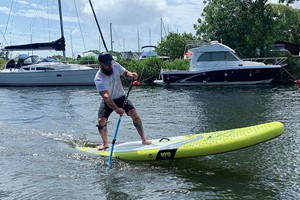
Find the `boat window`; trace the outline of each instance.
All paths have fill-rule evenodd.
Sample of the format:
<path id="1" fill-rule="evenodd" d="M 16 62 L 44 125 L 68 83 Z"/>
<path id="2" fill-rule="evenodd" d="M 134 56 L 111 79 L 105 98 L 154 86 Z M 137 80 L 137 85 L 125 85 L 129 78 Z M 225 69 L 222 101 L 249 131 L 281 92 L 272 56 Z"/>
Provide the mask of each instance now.
<path id="1" fill-rule="evenodd" d="M 203 54 L 201 54 L 201 55 L 198 59 L 197 61 L 199 62 L 204 61 L 210 61 L 211 59 L 211 53 L 207 52 Z"/>
<path id="2" fill-rule="evenodd" d="M 212 52 L 211 55 L 211 61 L 222 61 L 226 60 L 225 53 L 226 52 Z"/>
<path id="3" fill-rule="evenodd" d="M 200 55 L 200 56 L 197 61 L 199 62 L 208 61 L 235 61 L 239 60 L 235 57 L 229 52 L 207 52 Z"/>
<path id="4" fill-rule="evenodd" d="M 238 61 L 238 60 L 232 53 L 228 52 L 227 51 L 225 57 L 227 61 Z"/>
<path id="5" fill-rule="evenodd" d="M 32 58 L 32 62 L 34 63 L 38 63 L 40 59 L 39 60 L 39 56 L 35 55 L 33 55 Z"/>
<path id="6" fill-rule="evenodd" d="M 36 70 L 55 70 L 53 68 L 47 67 L 37 67 Z"/>
<path id="7" fill-rule="evenodd" d="M 31 57 L 29 57 L 23 61 L 24 66 L 25 65 L 29 65 L 32 64 L 32 60 Z"/>

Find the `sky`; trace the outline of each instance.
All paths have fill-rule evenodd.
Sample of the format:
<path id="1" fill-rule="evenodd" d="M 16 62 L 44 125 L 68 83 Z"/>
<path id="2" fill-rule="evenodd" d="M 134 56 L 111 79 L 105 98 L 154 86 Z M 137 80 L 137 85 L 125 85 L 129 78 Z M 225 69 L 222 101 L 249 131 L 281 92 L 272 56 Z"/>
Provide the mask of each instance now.
<path id="1" fill-rule="evenodd" d="M 170 32 L 196 34 L 193 26 L 201 16 L 201 14 L 205 5 L 202 0 L 91 0 L 108 50 L 121 51 L 141 51 L 141 47 L 145 45 L 157 45 L 160 40 Z M 1 47 L 12 45 L 32 43 L 53 41 L 61 37 L 59 18 L 58 0 L 0 0 L 0 39 Z M 66 41 L 66 55 L 70 57 L 89 50 L 96 50 L 105 51 L 103 43 L 88 0 L 61 0 L 62 6 L 64 34 Z M 54 51 L 39 52 L 33 54 L 48 56 L 62 54 Z M 300 8 L 299 0 L 293 7 Z M 111 36 L 113 43 L 111 48 Z M 111 25 L 112 31 L 109 30 Z"/>
<path id="2" fill-rule="evenodd" d="M 192 25 L 197 23 L 197 19 L 201 17 L 201 13 L 204 6 L 201 0 L 101 0 L 92 0 L 95 12 L 108 50 L 111 50 L 111 35 L 113 42 L 113 51 L 141 51 L 141 47 L 145 45 L 157 45 L 161 38 L 170 32 L 174 32 L 183 33 L 184 32 L 196 34 Z M 60 38 L 60 30 L 58 6 L 57 0 L 1 0 L 0 3 L 0 40 L 1 46 L 52 41 Z M 62 0 L 62 6 L 64 33 L 66 41 L 66 53 L 70 58 L 72 54 L 95 49 L 101 51 L 105 51 L 103 43 L 88 0 Z M 112 24 L 112 31 L 110 31 L 110 24 Z M 49 54 L 57 52 L 46 52 Z M 162 23 L 163 29 L 160 28 Z"/>

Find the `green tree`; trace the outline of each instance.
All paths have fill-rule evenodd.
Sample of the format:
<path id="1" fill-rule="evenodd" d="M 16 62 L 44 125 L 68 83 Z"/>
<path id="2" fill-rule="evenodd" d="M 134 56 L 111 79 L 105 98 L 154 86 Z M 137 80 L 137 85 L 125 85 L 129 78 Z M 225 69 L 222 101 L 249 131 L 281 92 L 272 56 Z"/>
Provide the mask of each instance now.
<path id="1" fill-rule="evenodd" d="M 170 32 L 163 40 L 161 43 L 159 43 L 156 50 L 159 55 L 164 55 L 168 56 L 173 60 L 177 58 L 182 58 L 184 53 L 187 41 L 188 40 L 194 40 L 197 38 L 190 33 L 177 34 L 179 33 Z"/>
<path id="2" fill-rule="evenodd" d="M 275 31 L 274 28 L 274 22 L 271 8 L 270 7 L 266 0 L 259 0 L 255 1 L 247 0 L 210 0 L 204 9 L 202 14 L 203 20 L 199 19 L 198 21 L 198 25 L 194 25 L 197 36 L 204 40 L 217 40 L 229 46 L 237 51 L 237 53 L 243 57 L 256 56 L 258 48 L 263 54 L 265 47 L 271 44 L 271 39 Z"/>
<path id="3" fill-rule="evenodd" d="M 265 56 L 269 51 L 269 47 L 273 44 L 274 44 L 274 39 L 276 35 L 276 33 L 274 15 L 271 8 L 271 4 L 267 4 L 267 0 L 254 0 L 256 1 L 251 1 L 250 8 L 250 13 L 248 13 L 251 20 L 252 24 L 250 24 L 251 29 L 250 34 L 248 40 L 249 43 L 252 48 L 251 55 L 253 56 L 255 52 L 256 54 L 256 49 L 259 49 L 261 53 L 261 56 Z"/>
<path id="4" fill-rule="evenodd" d="M 202 14 L 203 20 L 198 18 L 198 25 L 193 25 L 196 30 L 196 35 L 201 39 L 205 41 L 214 40 L 224 43 L 233 48 L 240 53 L 241 53 L 243 45 L 247 39 L 247 33 L 250 31 L 249 22 L 247 19 L 249 7 L 246 2 L 244 3 L 239 0 L 215 0 L 213 1 L 209 1 L 208 5 L 204 9 Z"/>
<path id="5" fill-rule="evenodd" d="M 60 62 L 63 62 L 63 56 L 61 55 L 56 55 L 48 57 L 51 58 L 55 59 Z"/>
<path id="6" fill-rule="evenodd" d="M 296 1 L 300 1 L 298 0 L 280 0 L 277 2 L 282 3 L 286 2 L 287 4 L 291 4 L 295 2 Z"/>
<path id="7" fill-rule="evenodd" d="M 272 4 L 271 7 L 273 11 L 276 24 L 275 25 L 276 33 L 276 40 L 281 41 L 285 41 L 293 43 L 300 44 L 300 10 L 298 9 L 294 9 L 289 6 L 277 4 Z"/>

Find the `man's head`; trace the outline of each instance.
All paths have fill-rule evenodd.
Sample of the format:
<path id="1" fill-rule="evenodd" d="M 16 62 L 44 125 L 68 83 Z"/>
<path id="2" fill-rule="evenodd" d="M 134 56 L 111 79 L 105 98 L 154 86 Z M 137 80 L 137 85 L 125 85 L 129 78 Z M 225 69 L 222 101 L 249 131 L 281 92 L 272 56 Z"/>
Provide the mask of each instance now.
<path id="1" fill-rule="evenodd" d="M 113 72 L 112 64 L 114 63 L 114 59 L 113 59 L 112 55 L 107 52 L 102 52 L 104 53 L 100 53 L 98 57 L 98 61 L 100 62 L 101 71 L 105 74 L 108 75 L 108 76 L 112 74 Z"/>

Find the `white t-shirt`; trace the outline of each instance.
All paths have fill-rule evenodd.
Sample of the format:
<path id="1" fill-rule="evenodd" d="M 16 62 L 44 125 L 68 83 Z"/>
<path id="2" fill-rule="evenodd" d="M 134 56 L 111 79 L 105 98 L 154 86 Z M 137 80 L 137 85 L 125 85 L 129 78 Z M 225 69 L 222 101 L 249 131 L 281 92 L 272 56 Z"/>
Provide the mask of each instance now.
<path id="1" fill-rule="evenodd" d="M 110 95 L 112 99 L 116 99 L 120 97 L 125 95 L 125 92 L 122 86 L 122 84 L 120 76 L 123 75 L 126 70 L 125 68 L 118 63 L 114 63 L 112 67 L 113 67 L 113 74 L 109 76 L 105 75 L 99 68 L 99 70 L 96 74 L 94 79 L 97 90 L 99 92 L 106 90 L 108 90 Z"/>

